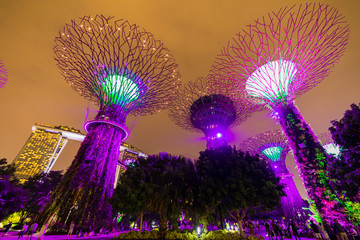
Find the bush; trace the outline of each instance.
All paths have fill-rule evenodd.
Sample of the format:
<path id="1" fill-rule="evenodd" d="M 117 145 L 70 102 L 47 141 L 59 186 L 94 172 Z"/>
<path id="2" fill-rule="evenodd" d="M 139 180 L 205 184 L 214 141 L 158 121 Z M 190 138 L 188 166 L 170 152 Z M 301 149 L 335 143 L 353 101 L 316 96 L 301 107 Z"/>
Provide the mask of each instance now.
<path id="1" fill-rule="evenodd" d="M 118 235 L 115 239 L 157 239 L 161 237 L 160 232 L 157 230 L 153 230 L 151 231 L 146 231 L 142 232 L 136 231 L 131 231 L 126 233 L 122 233 Z"/>
<path id="2" fill-rule="evenodd" d="M 264 240 L 264 237 L 260 236 L 251 237 L 253 236 L 245 237 L 241 236 L 238 232 L 229 231 L 225 230 L 219 230 L 215 231 L 211 231 L 206 234 L 202 234 L 201 236 L 201 240 L 240 240 L 238 239 L 245 240 Z"/>
<path id="3" fill-rule="evenodd" d="M 159 229 L 156 229 L 149 232 L 149 231 L 140 232 L 136 231 L 131 231 L 127 233 L 123 233 L 117 236 L 115 239 L 160 239 L 161 237 L 161 233 L 157 230 Z M 168 230 L 164 233 L 164 238 L 168 240 L 198 240 L 197 235 L 189 232 L 180 232 Z"/>
<path id="4" fill-rule="evenodd" d="M 217 231 L 211 231 L 206 234 L 202 234 L 200 239 L 203 240 L 260 240 L 264 240 L 264 237 L 260 236 L 251 237 L 242 237 L 239 233 L 231 231 L 223 230 L 219 230 Z M 161 239 L 161 235 L 157 228 L 156 230 L 140 232 L 136 231 L 131 231 L 127 233 L 123 233 L 117 236 L 115 239 Z M 167 230 L 164 235 L 164 239 L 169 240 L 198 240 L 198 236 L 195 232 L 191 233 L 192 232 L 179 232 L 175 231 Z"/>

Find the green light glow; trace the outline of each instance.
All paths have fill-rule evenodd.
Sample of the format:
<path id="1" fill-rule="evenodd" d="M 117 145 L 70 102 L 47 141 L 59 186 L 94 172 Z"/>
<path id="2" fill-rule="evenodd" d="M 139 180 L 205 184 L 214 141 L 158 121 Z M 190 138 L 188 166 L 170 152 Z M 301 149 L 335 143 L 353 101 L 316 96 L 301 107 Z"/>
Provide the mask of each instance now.
<path id="1" fill-rule="evenodd" d="M 265 149 L 261 152 L 266 156 L 272 161 L 279 161 L 280 159 L 283 148 L 281 147 L 270 147 Z"/>
<path id="2" fill-rule="evenodd" d="M 295 77 L 297 70 L 295 63 L 290 61 L 282 60 L 275 61 L 269 62 L 255 70 L 246 81 L 246 90 L 249 95 L 255 97 L 259 99 L 265 103 L 269 101 L 273 103 L 286 101 L 288 97 L 291 93 L 289 87 L 294 80 L 295 82 Z"/>
<path id="3" fill-rule="evenodd" d="M 125 105 L 139 98 L 139 89 L 137 85 L 130 79 L 125 76 L 117 75 L 112 75 L 105 78 L 104 79 L 102 85 L 103 89 L 106 93 L 109 102 L 113 104 L 120 105 Z"/>

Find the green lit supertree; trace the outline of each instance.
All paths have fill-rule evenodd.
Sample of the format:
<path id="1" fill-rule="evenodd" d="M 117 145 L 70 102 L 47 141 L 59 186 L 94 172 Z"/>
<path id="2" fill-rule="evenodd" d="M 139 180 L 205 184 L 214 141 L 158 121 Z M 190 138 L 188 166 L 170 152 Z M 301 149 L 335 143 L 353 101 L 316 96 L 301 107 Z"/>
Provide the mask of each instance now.
<path id="1" fill-rule="evenodd" d="M 155 39 L 152 34 L 124 20 L 115 20 L 111 17 L 105 17 L 101 15 L 93 18 L 89 16 L 82 17 L 79 21 L 73 20 L 68 24 L 64 28 L 55 39 L 55 57 L 57 64 L 66 80 L 75 91 L 99 106 L 99 111 L 94 120 L 85 123 L 87 134 L 76 156 L 56 190 L 52 194 L 51 200 L 37 220 L 41 224 L 45 224 L 56 215 L 58 222 L 67 223 L 72 220 L 78 225 L 94 229 L 108 224 L 112 220 L 111 213 L 111 207 L 108 200 L 113 195 L 116 166 L 119 160 L 120 146 L 122 141 L 127 138 L 128 132 L 125 122 L 128 114 L 137 115 L 145 115 L 154 113 L 166 108 L 180 86 L 180 77 L 177 63 L 160 41 Z"/>
<path id="2" fill-rule="evenodd" d="M 302 208 L 307 207 L 304 201 L 301 197 L 293 179 L 294 175 L 289 172 L 285 162 L 286 158 L 290 150 L 287 139 L 281 130 L 274 130 L 258 134 L 243 141 L 239 146 L 239 148 L 252 154 L 257 154 L 267 159 L 269 163 L 272 167 L 276 175 L 281 179 L 281 183 L 284 184 L 284 190 L 286 195 L 281 198 L 280 211 L 287 219 L 291 219 L 299 221 L 307 220 L 307 212 Z"/>
<path id="3" fill-rule="evenodd" d="M 234 80 L 234 84 L 222 87 L 234 88 L 250 102 L 266 106 L 272 110 L 273 116 L 278 122 L 287 138 L 295 157 L 299 172 L 313 207 L 317 209 L 321 217 L 330 218 L 338 218 L 338 211 L 332 211 L 334 204 L 334 194 L 329 187 L 329 180 L 325 168 L 330 157 L 324 150 L 310 127 L 305 121 L 294 103 L 294 99 L 314 87 L 329 75 L 335 63 L 339 61 L 345 50 L 349 37 L 349 27 L 343 16 L 337 9 L 325 4 L 315 3 L 306 3 L 282 8 L 256 20 L 232 39 L 217 57 L 213 65 L 212 72 L 224 75 Z"/>

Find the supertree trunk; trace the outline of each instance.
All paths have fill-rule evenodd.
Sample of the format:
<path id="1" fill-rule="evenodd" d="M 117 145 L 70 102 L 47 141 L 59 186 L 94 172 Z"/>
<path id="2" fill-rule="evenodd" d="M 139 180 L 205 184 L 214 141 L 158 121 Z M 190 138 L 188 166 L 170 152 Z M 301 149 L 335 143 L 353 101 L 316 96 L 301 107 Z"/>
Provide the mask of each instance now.
<path id="1" fill-rule="evenodd" d="M 218 127 L 218 128 L 211 129 L 210 131 L 204 131 L 204 132 L 206 139 L 206 143 L 207 149 L 217 149 L 228 145 L 226 137 L 226 128 L 223 127 L 223 128 Z"/>
<path id="2" fill-rule="evenodd" d="M 41 224 L 45 224 L 53 213 L 57 213 L 57 221 L 64 223 L 74 220 L 76 224 L 94 229 L 100 225 L 104 225 L 111 220 L 111 207 L 107 200 L 113 195 L 114 186 L 115 172 L 120 152 L 120 147 L 123 137 L 123 131 L 116 126 L 102 122 L 91 126 L 89 131 L 71 165 L 64 176 L 63 179 L 52 195 L 54 197 L 37 220 Z M 95 119 L 107 118 L 111 122 L 122 122 L 124 118 L 114 109 L 111 108 L 106 111 L 101 111 Z"/>
<path id="3" fill-rule="evenodd" d="M 298 191 L 293 179 L 293 175 L 288 174 L 286 175 L 279 176 L 281 177 L 281 183 L 285 185 L 284 191 L 285 191 L 286 196 L 281 197 L 281 203 L 280 207 L 283 214 L 287 219 L 292 219 L 298 221 L 303 221 L 307 219 L 307 215 L 304 211 L 303 207 L 306 207 L 304 200 L 301 197 Z"/>
<path id="4" fill-rule="evenodd" d="M 334 203 L 331 199 L 331 192 L 329 189 L 327 173 L 325 169 L 327 162 L 330 158 L 320 144 L 309 125 L 305 122 L 296 106 L 291 102 L 289 103 L 283 103 L 279 106 L 274 108 L 274 114 L 288 139 L 290 148 L 292 149 L 298 168 L 309 198 L 316 208 L 322 218 L 326 219 L 330 219 L 334 218 L 329 210 Z"/>

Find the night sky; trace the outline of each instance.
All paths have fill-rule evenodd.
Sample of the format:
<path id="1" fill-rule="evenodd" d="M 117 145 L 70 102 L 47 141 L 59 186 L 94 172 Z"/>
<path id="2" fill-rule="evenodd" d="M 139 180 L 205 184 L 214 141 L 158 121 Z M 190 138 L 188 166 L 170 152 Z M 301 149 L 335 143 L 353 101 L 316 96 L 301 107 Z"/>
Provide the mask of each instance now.
<path id="1" fill-rule="evenodd" d="M 11 163 L 31 133 L 31 128 L 34 123 L 40 123 L 52 125 L 64 125 L 82 130 L 87 107 L 93 112 L 98 108 L 77 94 L 65 81 L 55 63 L 53 50 L 54 38 L 66 23 L 81 16 L 101 14 L 127 20 L 131 23 L 135 23 L 155 35 L 172 53 L 179 65 L 183 81 L 188 82 L 207 75 L 214 58 L 225 44 L 248 24 L 272 10 L 276 11 L 282 7 L 305 1 L 253 0 L 141 0 L 74 0 L 0 0 L 0 57 L 8 71 L 8 83 L 0 91 L 0 158 L 7 158 Z M 359 103 L 360 79 L 358 74 L 360 51 L 360 0 L 335 0 L 323 2 L 338 8 L 345 16 L 350 26 L 350 41 L 343 56 L 330 75 L 318 86 L 296 99 L 296 103 L 306 121 L 310 124 L 316 134 L 325 133 L 330 126 L 330 120 L 340 119 L 351 103 Z M 127 125 L 131 131 L 127 142 L 141 149 L 148 154 L 166 152 L 195 157 L 207 146 L 202 135 L 181 129 L 171 122 L 166 111 L 154 115 L 143 117 L 128 117 Z M 228 138 L 230 145 L 236 145 L 245 139 L 262 132 L 278 128 L 275 121 L 270 118 L 269 110 L 254 115 L 243 124 L 231 129 Z M 69 142 L 53 169 L 58 170 L 67 168 L 81 144 L 74 142 Z M 291 153 L 286 160 L 290 169 L 297 177 Z M 301 185 L 297 179 L 297 186 Z M 299 191 L 304 196 L 303 190 Z"/>

